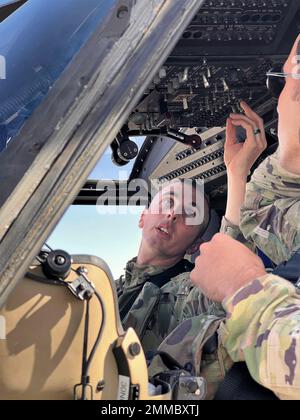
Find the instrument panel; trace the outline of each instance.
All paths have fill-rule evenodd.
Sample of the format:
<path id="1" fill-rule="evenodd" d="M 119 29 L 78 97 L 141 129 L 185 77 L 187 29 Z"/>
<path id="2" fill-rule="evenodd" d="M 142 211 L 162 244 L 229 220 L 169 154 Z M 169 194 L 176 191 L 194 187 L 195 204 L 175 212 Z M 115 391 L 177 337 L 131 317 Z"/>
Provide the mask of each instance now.
<path id="1" fill-rule="evenodd" d="M 241 112 L 240 101 L 244 100 L 264 119 L 269 146 L 273 149 L 277 141 L 277 130 L 278 120 L 276 100 L 271 97 L 266 86 L 266 73 L 271 69 L 283 65 L 300 30 L 300 0 L 206 0 L 190 24 L 183 33 L 182 37 L 163 67 L 159 71 L 144 93 L 143 98 L 130 117 L 127 126 L 128 135 L 135 135 L 147 136 L 144 146 L 140 151 L 131 174 L 131 178 L 158 178 L 162 182 L 183 177 L 203 179 L 209 190 L 215 195 L 226 190 L 226 170 L 223 159 L 226 120 L 231 112 Z M 170 130 L 185 133 L 192 131 L 201 138 L 202 147 L 195 149 L 167 138 Z"/>

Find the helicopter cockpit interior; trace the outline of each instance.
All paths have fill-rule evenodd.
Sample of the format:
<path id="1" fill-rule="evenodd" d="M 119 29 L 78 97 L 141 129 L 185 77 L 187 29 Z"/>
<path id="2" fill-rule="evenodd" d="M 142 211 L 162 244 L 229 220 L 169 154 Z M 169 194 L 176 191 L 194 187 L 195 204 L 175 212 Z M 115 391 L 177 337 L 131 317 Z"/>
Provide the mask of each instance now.
<path id="1" fill-rule="evenodd" d="M 294 40 L 300 29 L 300 5 L 298 1 L 278 0 L 252 0 L 214 1 L 206 0 L 182 35 L 177 45 L 145 91 L 139 103 L 132 111 L 128 120 L 111 146 L 113 163 L 122 167 L 133 159 L 134 165 L 129 180 L 140 178 L 146 180 L 155 178 L 162 182 L 170 181 L 180 178 L 201 179 L 205 184 L 205 188 L 215 206 L 224 209 L 226 197 L 226 170 L 223 158 L 226 120 L 231 112 L 242 112 L 239 101 L 244 100 L 264 119 L 268 143 L 268 147 L 261 159 L 274 152 L 278 145 L 277 130 L 278 123 L 277 106 L 277 87 L 272 84 L 267 87 L 267 71 L 281 71 Z M 79 195 L 77 202 L 89 202 L 97 194 L 94 190 L 94 184 L 90 181 Z M 145 140 L 140 150 L 134 143 L 135 136 L 144 136 Z M 242 128 L 238 133 L 239 141 L 245 141 L 245 132 Z"/>
<path id="2" fill-rule="evenodd" d="M 181 38 L 142 95 L 127 120 L 110 146 L 113 163 L 120 168 L 134 162 L 128 181 L 140 178 L 146 180 L 155 178 L 162 182 L 183 178 L 199 179 L 204 181 L 207 194 L 217 202 L 226 197 L 226 170 L 223 159 L 226 120 L 231 112 L 242 112 L 239 101 L 244 100 L 264 119 L 269 147 L 262 158 L 277 148 L 277 86 L 273 83 L 267 84 L 267 71 L 281 71 L 294 39 L 299 32 L 300 6 L 298 1 L 280 0 L 249 0 L 215 1 L 206 0 L 197 12 L 188 27 L 182 29 Z M 7 101 L 1 106 L 0 149 L 16 135 L 28 117 L 46 94 L 96 23 L 91 20 L 81 30 L 69 46 L 62 46 L 60 52 L 66 58 L 60 66 L 50 65 L 54 51 L 49 50 L 49 59 L 35 70 L 35 80 L 13 99 Z M 101 191 L 96 192 L 96 183 L 89 179 L 74 203 L 91 204 Z M 5 2 L 0 9 L 0 19 L 5 23 L 8 16 L 23 5 L 26 1 Z M 145 141 L 140 148 L 134 141 L 134 137 L 144 137 Z M 242 128 L 237 135 L 242 143 L 245 139 L 245 133 Z M 13 119 L 18 107 L 22 106 L 21 117 Z M 39 61 L 40 50 L 33 59 Z"/>

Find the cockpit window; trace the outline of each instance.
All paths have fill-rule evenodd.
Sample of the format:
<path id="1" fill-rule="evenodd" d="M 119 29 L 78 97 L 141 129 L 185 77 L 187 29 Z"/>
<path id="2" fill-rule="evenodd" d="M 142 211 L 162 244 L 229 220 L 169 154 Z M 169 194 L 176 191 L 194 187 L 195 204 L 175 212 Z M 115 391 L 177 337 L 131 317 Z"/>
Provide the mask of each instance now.
<path id="1" fill-rule="evenodd" d="M 127 165 L 121 167 L 116 164 L 113 158 L 113 152 L 111 147 L 108 147 L 102 158 L 92 172 L 89 177 L 90 180 L 110 180 L 121 181 L 129 179 L 136 159 L 134 159 L 128 162 Z M 145 137 L 136 137 L 131 139 L 134 141 L 138 150 L 140 150 L 145 140 Z"/>
<path id="2" fill-rule="evenodd" d="M 7 146 L 18 134 L 26 121 L 45 97 L 57 79 L 80 49 L 89 38 L 97 26 L 109 12 L 116 0 L 72 0 L 44 2 L 37 0 L 32 0 L 22 6 L 6 19 L 0 23 L 0 152 L 4 150 Z M 0 8 L 3 1 L 0 0 Z"/>

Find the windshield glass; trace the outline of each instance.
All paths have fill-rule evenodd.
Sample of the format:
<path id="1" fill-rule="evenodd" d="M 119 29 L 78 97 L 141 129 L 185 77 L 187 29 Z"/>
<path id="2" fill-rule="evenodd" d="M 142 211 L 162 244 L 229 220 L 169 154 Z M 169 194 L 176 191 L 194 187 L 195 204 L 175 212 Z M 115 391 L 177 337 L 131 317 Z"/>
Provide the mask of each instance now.
<path id="1" fill-rule="evenodd" d="M 71 206 L 66 213 L 47 242 L 53 249 L 62 249 L 73 255 L 83 254 L 96 256 L 101 258 L 108 264 L 115 280 L 124 274 L 124 269 L 128 261 L 137 255 L 139 246 L 141 239 L 141 231 L 138 226 L 140 217 L 144 207 L 110 206 Z"/>
<path id="2" fill-rule="evenodd" d="M 88 254 L 97 256 L 102 258 L 109 266 L 115 279 L 119 278 L 124 273 L 124 269 L 128 261 L 137 255 L 138 250 L 141 239 L 141 230 L 138 228 L 140 216 L 144 208 L 143 206 L 117 206 L 87 205 L 81 205 L 70 207 L 47 242 L 53 249 L 63 249 L 72 254 Z M 108 148 L 96 167 L 90 175 L 88 179 L 99 180 L 110 180 L 121 181 L 129 178 L 134 162 L 134 161 L 121 168 L 113 164 L 111 157 L 112 151 Z M 139 148 L 143 145 L 144 138 L 133 138 Z"/>
<path id="3" fill-rule="evenodd" d="M 109 147 L 90 175 L 88 179 L 91 180 L 110 180 L 121 181 L 129 179 L 136 159 L 130 161 L 127 165 L 121 167 L 116 165 L 113 161 L 112 151 L 110 147 Z M 130 139 L 136 144 L 139 152 L 145 140 L 145 137 L 136 137 Z"/>
<path id="4" fill-rule="evenodd" d="M 109 12 L 116 0 L 52 0 L 48 2 L 37 0 L 30 0 L 0 24 L 0 152 L 5 149 L 10 141 L 18 134 L 25 122 L 29 118 L 75 55 L 89 38 L 97 26 Z"/>

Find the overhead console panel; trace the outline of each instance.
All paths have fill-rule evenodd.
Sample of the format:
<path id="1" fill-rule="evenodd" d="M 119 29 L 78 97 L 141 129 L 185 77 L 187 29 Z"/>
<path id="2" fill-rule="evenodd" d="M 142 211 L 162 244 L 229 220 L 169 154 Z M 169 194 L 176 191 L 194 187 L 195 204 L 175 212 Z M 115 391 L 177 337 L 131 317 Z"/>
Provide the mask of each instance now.
<path id="1" fill-rule="evenodd" d="M 212 186 L 210 190 L 220 191 L 216 179 L 221 179 L 226 187 L 226 170 L 222 161 L 225 122 L 231 112 L 241 112 L 240 101 L 244 100 L 264 118 L 269 146 L 276 146 L 278 121 L 276 100 L 270 96 L 266 84 L 266 73 L 273 68 L 280 71 L 300 30 L 300 0 L 207 0 L 184 32 L 181 39 L 163 67 L 159 71 L 146 91 L 140 103 L 131 115 L 128 124 L 128 134 L 149 136 L 137 159 L 131 177 L 159 177 L 162 181 L 182 177 L 199 177 Z M 189 128 L 202 139 L 195 148 L 167 140 L 171 133 L 187 133 Z M 208 130 L 221 126 L 217 144 L 205 144 L 205 139 L 210 136 Z M 201 164 L 203 156 L 213 156 L 207 163 Z M 243 142 L 243 133 L 239 133 Z M 219 154 L 214 158 L 216 150 Z"/>
<path id="2" fill-rule="evenodd" d="M 164 66 L 156 76 L 146 92 L 142 101 L 130 118 L 129 129 L 138 130 L 147 134 L 150 130 L 157 129 L 187 127 L 208 127 L 223 126 L 229 113 L 233 111 L 239 111 L 239 100 L 244 99 L 255 108 L 269 101 L 268 105 L 261 111 L 264 116 L 274 109 L 274 102 L 270 100 L 266 85 L 266 73 L 273 67 L 282 66 L 300 28 L 300 1 L 293 0 L 207 0 L 196 15 L 193 21 L 183 34 L 182 38 Z M 267 119 L 274 118 L 270 114 Z"/>
<path id="3" fill-rule="evenodd" d="M 226 191 L 226 168 L 224 162 L 224 146 L 226 134 L 224 128 L 217 127 L 207 130 L 202 136 L 202 146 L 198 149 L 187 147 L 180 143 L 163 137 L 159 138 L 147 137 L 132 172 L 131 179 L 140 178 L 145 180 L 154 179 L 159 183 L 171 182 L 177 179 L 191 179 L 203 181 L 205 185 L 205 192 L 213 196 L 223 195 Z M 193 130 L 188 129 L 186 133 L 192 135 Z"/>
<path id="4" fill-rule="evenodd" d="M 296 28 L 295 24 L 299 18 L 299 2 L 295 0 L 207 0 L 196 15 L 192 23 L 183 34 L 182 40 L 178 45 L 175 52 L 176 55 L 186 55 L 187 47 L 194 56 L 201 48 L 205 48 L 208 55 L 235 55 L 239 56 L 243 54 L 249 55 L 251 53 L 255 55 L 285 54 L 287 45 L 291 45 Z"/>
<path id="5" fill-rule="evenodd" d="M 151 178 L 156 179 L 161 183 L 173 181 L 177 178 L 182 178 L 197 179 L 211 182 L 216 180 L 225 175 L 226 170 L 223 157 L 224 153 L 225 130 L 221 128 L 214 128 L 206 131 L 203 137 L 203 144 L 201 149 L 194 149 L 189 147 L 185 147 L 177 142 L 173 142 L 167 154 L 163 156 L 159 164 L 154 164 L 151 168 L 151 161 L 148 161 L 148 171 L 147 175 Z M 154 155 L 159 155 L 159 149 Z M 160 148 L 156 145 L 155 147 Z"/>

